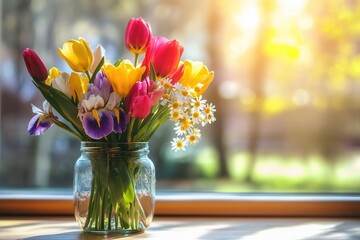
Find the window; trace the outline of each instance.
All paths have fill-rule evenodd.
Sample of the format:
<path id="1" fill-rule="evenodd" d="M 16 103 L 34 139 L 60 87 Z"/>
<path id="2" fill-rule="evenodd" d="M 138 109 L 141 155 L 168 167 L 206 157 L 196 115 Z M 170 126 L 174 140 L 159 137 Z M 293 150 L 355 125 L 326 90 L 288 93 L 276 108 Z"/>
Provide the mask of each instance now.
<path id="1" fill-rule="evenodd" d="M 29 137 L 26 130 L 28 121 L 32 116 L 30 104 L 41 105 L 42 99 L 27 75 L 20 53 L 26 46 L 35 49 L 50 67 L 63 63 L 55 50 L 69 39 L 81 36 L 89 39 L 93 48 L 100 42 L 111 60 L 116 61 L 116 57 L 131 58 L 125 52 L 123 34 L 128 18 L 141 16 L 152 24 L 154 34 L 176 38 L 185 48 L 183 59 L 203 60 L 217 74 L 205 97 L 217 105 L 217 122 L 207 127 L 203 134 L 201 144 L 184 152 L 171 153 L 170 146 L 172 124 L 167 124 L 150 140 L 151 158 L 156 165 L 159 190 L 186 191 L 235 192 L 358 193 L 360 189 L 360 126 L 359 122 L 360 80 L 358 39 L 359 31 L 356 27 L 359 23 L 358 14 L 359 4 L 353 1 L 327 1 L 324 9 L 324 2 L 300 0 L 295 2 L 281 1 L 167 1 L 159 0 L 155 2 L 109 0 L 100 2 L 76 1 L 15 0 L 1 2 L 2 31 L 1 80 L 1 136 L 0 189 L 42 189 L 53 188 L 70 189 L 72 184 L 73 165 L 79 154 L 79 142 L 54 127 L 40 137 Z"/>

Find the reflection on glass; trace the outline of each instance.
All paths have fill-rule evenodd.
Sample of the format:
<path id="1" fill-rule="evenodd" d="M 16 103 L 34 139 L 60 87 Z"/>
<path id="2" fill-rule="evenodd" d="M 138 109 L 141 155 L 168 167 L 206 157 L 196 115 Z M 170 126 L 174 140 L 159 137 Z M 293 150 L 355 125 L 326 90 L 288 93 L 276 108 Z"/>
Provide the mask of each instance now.
<path id="1" fill-rule="evenodd" d="M 21 58 L 21 51 L 27 47 L 34 48 L 50 67 L 55 65 L 65 71 L 69 71 L 55 50 L 69 39 L 81 36 L 89 40 L 93 49 L 100 41 L 106 50 L 107 59 L 116 62 L 115 56 L 129 57 L 125 50 L 123 31 L 129 18 L 141 16 L 152 23 L 154 33 L 178 39 L 187 50 L 183 59 L 203 59 L 207 66 L 215 72 L 215 80 L 209 87 L 206 98 L 217 106 L 217 121 L 203 131 L 202 140 L 198 147 L 182 152 L 173 153 L 168 145 L 172 137 L 171 124 L 165 125 L 150 141 L 151 152 L 157 171 L 158 189 L 236 192 L 360 192 L 360 184 L 360 57 L 359 46 L 360 4 L 355 1 L 325 1 L 310 1 L 305 0 L 291 1 L 276 0 L 268 1 L 219 1 L 164 1 L 126 1 L 104 0 L 100 2 L 60 0 L 50 1 L 40 0 L 14 1 L 1 1 L 1 60 L 0 64 L 1 94 L 1 131 L 0 188 L 70 188 L 72 184 L 73 166 L 79 155 L 79 142 L 56 128 L 52 128 L 41 137 L 35 138 L 27 134 L 27 124 L 32 116 L 30 104 L 41 105 L 42 99 L 31 82 Z"/>

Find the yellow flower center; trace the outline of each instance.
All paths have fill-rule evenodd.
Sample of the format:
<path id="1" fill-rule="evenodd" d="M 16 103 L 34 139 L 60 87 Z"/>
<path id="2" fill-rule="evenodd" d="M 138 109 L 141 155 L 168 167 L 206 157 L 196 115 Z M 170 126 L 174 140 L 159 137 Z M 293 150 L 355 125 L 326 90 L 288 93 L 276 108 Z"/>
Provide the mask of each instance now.
<path id="1" fill-rule="evenodd" d="M 181 92 L 184 97 L 188 96 L 189 95 L 189 91 L 185 90 L 181 90 L 183 91 Z"/>
<path id="2" fill-rule="evenodd" d="M 196 140 L 196 136 L 192 135 L 190 136 L 189 137 L 189 141 L 191 142 L 195 142 Z"/>
<path id="3" fill-rule="evenodd" d="M 175 111 L 172 113 L 172 118 L 175 119 L 179 118 L 180 115 L 179 112 Z"/>
<path id="4" fill-rule="evenodd" d="M 183 142 L 179 141 L 176 143 L 177 148 L 182 148 L 183 146 Z"/>
<path id="5" fill-rule="evenodd" d="M 172 105 L 173 108 L 176 109 L 179 107 L 179 103 L 178 102 L 174 102 Z"/>
<path id="6" fill-rule="evenodd" d="M 196 101 L 194 104 L 195 107 L 198 108 L 201 106 L 201 105 L 200 101 Z"/>

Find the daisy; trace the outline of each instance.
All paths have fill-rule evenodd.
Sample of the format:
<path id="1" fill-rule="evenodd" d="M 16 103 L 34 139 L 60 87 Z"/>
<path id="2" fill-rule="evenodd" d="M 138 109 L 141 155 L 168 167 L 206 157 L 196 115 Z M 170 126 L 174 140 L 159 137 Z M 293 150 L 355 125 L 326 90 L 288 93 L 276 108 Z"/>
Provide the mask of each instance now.
<path id="1" fill-rule="evenodd" d="M 176 152 L 179 150 L 181 150 L 185 151 L 186 143 L 186 141 L 182 138 L 177 137 L 176 139 L 175 137 L 171 143 L 172 148 L 170 148 Z"/>
<path id="2" fill-rule="evenodd" d="M 206 105 L 204 109 L 205 113 L 208 114 L 216 112 L 215 106 L 211 103 L 210 104 L 206 104 Z"/>
<path id="3" fill-rule="evenodd" d="M 199 142 L 201 136 L 200 131 L 199 129 L 194 129 L 194 130 L 190 135 L 186 136 L 187 141 L 191 144 L 194 144 Z"/>
<path id="4" fill-rule="evenodd" d="M 191 118 L 195 124 L 199 123 L 199 121 L 200 123 L 203 115 L 199 110 L 196 109 L 192 111 Z"/>
<path id="5" fill-rule="evenodd" d="M 202 95 L 198 96 L 200 97 L 196 97 L 192 99 L 191 100 L 191 106 L 194 108 L 199 109 L 203 109 L 205 107 L 206 101 L 205 99 L 202 99 Z"/>

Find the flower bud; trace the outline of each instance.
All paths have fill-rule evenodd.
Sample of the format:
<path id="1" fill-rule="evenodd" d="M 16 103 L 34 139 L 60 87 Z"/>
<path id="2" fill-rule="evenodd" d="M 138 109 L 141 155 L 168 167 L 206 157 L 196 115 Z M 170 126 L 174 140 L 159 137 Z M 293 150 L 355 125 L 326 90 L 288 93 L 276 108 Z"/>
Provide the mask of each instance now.
<path id="1" fill-rule="evenodd" d="M 90 48 L 90 46 L 88 42 L 84 39 L 80 37 L 77 41 L 73 39 L 63 44 L 63 49 L 59 48 L 58 50 L 58 54 L 65 60 L 73 71 L 78 72 L 84 72 L 89 71 L 93 63 L 93 54 Z"/>
<path id="2" fill-rule="evenodd" d="M 41 59 L 37 54 L 36 52 L 28 48 L 26 48 L 23 52 L 23 57 L 28 71 L 32 78 L 39 81 L 44 81 L 48 78 L 48 73 L 47 69 L 45 65 Z"/>
<path id="3" fill-rule="evenodd" d="M 132 18 L 128 23 L 126 30 L 125 37 L 125 43 L 127 48 L 131 53 L 136 54 L 141 54 L 145 52 L 149 45 L 151 41 L 152 35 L 151 28 L 149 23 L 144 21 L 142 18 Z"/>

